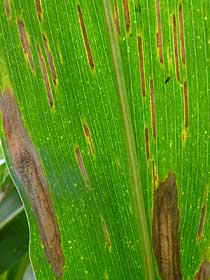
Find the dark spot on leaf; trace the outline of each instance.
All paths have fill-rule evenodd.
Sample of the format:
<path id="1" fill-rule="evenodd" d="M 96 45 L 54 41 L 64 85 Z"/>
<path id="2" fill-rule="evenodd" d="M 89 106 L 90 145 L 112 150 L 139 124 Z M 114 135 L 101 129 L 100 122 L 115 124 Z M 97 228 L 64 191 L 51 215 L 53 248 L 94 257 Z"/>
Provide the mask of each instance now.
<path id="1" fill-rule="evenodd" d="M 170 76 L 168 76 L 165 80 L 165 82 L 163 83 L 167 84 L 170 80 Z"/>

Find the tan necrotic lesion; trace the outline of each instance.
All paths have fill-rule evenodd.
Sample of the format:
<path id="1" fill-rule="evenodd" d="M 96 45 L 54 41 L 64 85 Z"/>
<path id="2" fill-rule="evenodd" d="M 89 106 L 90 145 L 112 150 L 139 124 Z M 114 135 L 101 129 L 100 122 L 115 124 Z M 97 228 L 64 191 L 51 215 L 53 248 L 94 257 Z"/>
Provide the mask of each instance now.
<path id="1" fill-rule="evenodd" d="M 10 5 L 9 0 L 4 0 L 4 4 L 7 17 L 10 17 L 11 13 Z"/>
<path id="2" fill-rule="evenodd" d="M 125 24 L 127 33 L 128 31 L 129 33 L 130 27 L 130 14 L 128 0 L 123 0 L 122 3 L 123 1 L 124 16 Z"/>
<path id="3" fill-rule="evenodd" d="M 155 190 L 154 197 L 153 219 L 152 238 L 153 242 L 153 246 L 157 261 L 159 273 L 162 280 L 181 280 L 182 278 L 180 267 L 180 253 L 179 244 L 180 240 L 179 233 L 179 221 L 178 198 L 178 194 L 175 175 L 173 173 L 169 173 L 169 174 L 165 181 L 160 184 L 157 190 Z"/>
<path id="4" fill-rule="evenodd" d="M 29 47 L 29 43 L 28 38 L 23 20 L 18 20 L 17 22 L 19 34 L 23 50 L 23 51 L 26 56 L 33 71 L 35 70 L 34 64 L 30 48 Z"/>
<path id="5" fill-rule="evenodd" d="M 64 256 L 62 251 L 61 242 L 58 224 L 54 212 L 47 182 L 44 176 L 43 171 L 33 144 L 28 135 L 23 125 L 19 109 L 16 101 L 10 90 L 6 89 L 5 91 L 0 93 L 0 108 L 2 116 L 3 126 L 10 158 L 13 166 L 14 172 L 22 186 L 24 188 L 34 212 L 42 242 L 43 242 L 45 254 L 48 261 L 51 265 L 56 276 L 60 276 L 63 272 L 64 264 Z"/>
<path id="6" fill-rule="evenodd" d="M 37 13 L 38 18 L 41 23 L 42 20 L 42 14 L 41 1 L 39 0 L 35 0 L 35 2 Z"/>
<path id="7" fill-rule="evenodd" d="M 49 44 L 47 38 L 45 34 L 41 34 L 43 35 L 43 38 L 45 49 L 47 56 L 49 66 L 52 78 L 54 85 L 57 85 L 57 76 L 55 67 L 53 57 L 49 47 Z"/>
<path id="8" fill-rule="evenodd" d="M 51 108 L 52 108 L 54 103 L 53 101 L 53 97 L 51 88 L 48 75 L 45 63 L 41 49 L 39 45 L 37 43 L 36 49 L 37 47 L 37 52 L 40 66 L 42 74 L 44 81 L 45 86 L 48 99 L 48 102 Z"/>

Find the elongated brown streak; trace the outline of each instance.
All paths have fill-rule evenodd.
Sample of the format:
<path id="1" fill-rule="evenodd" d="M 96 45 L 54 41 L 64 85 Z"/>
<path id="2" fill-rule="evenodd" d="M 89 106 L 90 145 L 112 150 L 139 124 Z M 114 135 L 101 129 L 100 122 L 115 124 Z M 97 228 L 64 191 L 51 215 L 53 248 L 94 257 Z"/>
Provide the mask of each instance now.
<path id="1" fill-rule="evenodd" d="M 54 212 L 49 191 L 47 182 L 43 174 L 42 168 L 39 161 L 38 156 L 32 143 L 23 125 L 19 109 L 15 99 L 10 90 L 6 89 L 3 94 L 0 91 L 0 109 L 2 114 L 3 126 L 8 148 L 9 153 L 13 166 L 14 171 L 26 193 L 34 211 L 42 241 L 44 246 L 45 255 L 48 261 L 52 266 L 55 275 L 58 277 L 62 275 L 64 266 L 64 256 L 62 251 L 61 242 L 58 224 Z"/>
<path id="2" fill-rule="evenodd" d="M 91 151 L 94 156 L 95 152 L 92 139 L 89 128 L 88 128 L 87 124 L 84 123 L 83 125 L 83 129 L 86 137 L 89 143 Z"/>
<path id="3" fill-rule="evenodd" d="M 202 233 L 204 224 L 205 216 L 206 212 L 206 208 L 207 207 L 203 206 L 201 212 L 200 221 L 198 229 L 198 233 L 197 234 L 198 238 L 201 238 Z"/>
<path id="4" fill-rule="evenodd" d="M 142 40 L 140 36 L 138 36 L 138 49 L 139 57 L 140 73 L 141 82 L 142 94 L 144 98 L 145 96 L 145 83 L 144 68 L 144 59 L 143 55 Z"/>
<path id="5" fill-rule="evenodd" d="M 6 12 L 7 17 L 10 17 L 11 13 L 9 0 L 4 0 L 4 4 Z"/>
<path id="6" fill-rule="evenodd" d="M 159 189 L 155 190 L 154 198 L 153 221 L 152 236 L 154 251 L 156 256 L 158 267 L 159 273 L 162 280 L 181 280 L 182 278 L 180 267 L 179 238 L 179 221 L 178 198 L 178 194 L 176 184 L 176 179 L 174 173 L 169 173 L 167 179 L 159 185 Z"/>
<path id="7" fill-rule="evenodd" d="M 35 0 L 35 2 L 38 18 L 41 23 L 42 17 L 42 11 L 41 4 L 40 0 Z"/>
<path id="8" fill-rule="evenodd" d="M 159 50 L 159 59 L 161 64 L 163 64 L 163 54 L 162 37 L 162 26 L 161 22 L 160 7 L 160 0 L 156 0 L 156 10 L 158 25 L 158 31 L 156 35 L 157 47 Z"/>
<path id="9" fill-rule="evenodd" d="M 177 80 L 180 81 L 180 76 L 179 63 L 178 48 L 177 33 L 176 17 L 174 13 L 173 18 L 173 27 L 174 43 L 174 50 L 175 60 L 176 70 Z"/>
<path id="10" fill-rule="evenodd" d="M 128 0 L 123 0 L 124 17 L 125 20 L 126 30 L 128 33 L 130 29 L 130 16 L 129 7 Z"/>
<path id="11" fill-rule="evenodd" d="M 42 74 L 44 81 L 47 94 L 49 104 L 52 109 L 53 106 L 53 98 L 51 89 L 49 80 L 45 64 L 43 56 L 40 48 L 38 44 L 37 47 L 37 49 L 38 57 L 42 73 Z"/>
<path id="12" fill-rule="evenodd" d="M 114 4 L 115 14 L 114 22 L 115 22 L 117 32 L 120 34 L 120 27 L 119 14 L 118 9 L 117 2 L 118 1 L 114 0 Z"/>
<path id="13" fill-rule="evenodd" d="M 58 84 L 57 83 L 57 76 L 55 68 L 54 62 L 51 51 L 50 50 L 47 38 L 45 34 L 43 34 L 43 39 L 46 52 L 48 60 L 48 62 L 50 69 L 51 74 L 54 85 Z"/>
<path id="14" fill-rule="evenodd" d="M 92 70 L 93 68 L 94 70 L 94 63 L 92 54 L 89 41 L 88 38 L 88 37 L 84 21 L 81 8 L 80 5 L 77 5 L 77 9 L 79 17 L 80 24 L 84 40 L 84 42 L 88 58 L 89 64 Z"/>
<path id="15" fill-rule="evenodd" d="M 111 247 L 111 243 L 109 234 L 105 221 L 103 217 L 101 215 L 101 222 L 103 229 L 106 241 L 107 247 L 109 251 L 110 253 L 112 248 Z"/>
<path id="16" fill-rule="evenodd" d="M 146 157 L 148 161 L 149 158 L 149 134 L 148 129 L 149 128 L 145 127 L 145 139 L 146 153 Z"/>
<path id="17" fill-rule="evenodd" d="M 152 126 L 153 136 L 156 140 L 156 116 L 155 101 L 154 83 L 154 81 L 152 80 L 150 80 L 150 91 L 151 105 L 152 121 Z"/>
<path id="18" fill-rule="evenodd" d="M 90 181 L 85 167 L 82 157 L 79 147 L 76 147 L 75 152 L 76 157 L 80 170 L 81 173 L 85 182 L 90 189 Z"/>
<path id="19" fill-rule="evenodd" d="M 180 35 L 181 45 L 182 61 L 184 65 L 186 62 L 185 48 L 184 35 L 184 27 L 183 16 L 183 12 L 182 3 L 180 3 L 179 6 L 179 17 L 180 31 Z"/>
<path id="20" fill-rule="evenodd" d="M 31 52 L 29 47 L 29 43 L 25 28 L 25 26 L 23 20 L 18 20 L 17 22 L 19 34 L 23 50 L 23 51 L 27 57 L 29 62 L 29 63 L 31 66 L 34 72 L 34 68 L 35 69 L 33 60 Z"/>
<path id="21" fill-rule="evenodd" d="M 185 124 L 185 128 L 187 128 L 189 124 L 189 119 L 188 115 L 189 117 L 188 106 L 188 84 L 186 79 L 184 82 L 184 108 Z"/>

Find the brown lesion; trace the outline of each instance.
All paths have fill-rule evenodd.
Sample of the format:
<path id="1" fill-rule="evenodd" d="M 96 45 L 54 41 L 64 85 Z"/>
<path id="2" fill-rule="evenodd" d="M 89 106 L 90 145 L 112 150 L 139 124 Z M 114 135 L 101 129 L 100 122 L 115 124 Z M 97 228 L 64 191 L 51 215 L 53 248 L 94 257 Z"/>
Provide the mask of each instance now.
<path id="1" fill-rule="evenodd" d="M 183 16 L 183 12 L 182 3 L 180 3 L 179 6 L 179 19 L 180 33 L 181 47 L 182 61 L 184 65 L 186 62 L 185 48 L 184 33 L 184 27 Z"/>
<path id="2" fill-rule="evenodd" d="M 61 245 L 61 240 L 59 231 L 59 227 L 57 222 L 48 188 L 48 184 L 43 172 L 39 159 L 33 144 L 28 135 L 23 125 L 19 109 L 14 96 L 10 90 L 6 89 L 5 91 L 0 93 L 0 108 L 2 115 L 3 123 L 3 127 L 6 139 L 9 154 L 13 167 L 14 172 L 24 189 L 29 200 L 35 215 L 39 231 L 44 248 L 45 255 L 48 261 L 52 266 L 55 276 L 59 277 L 63 274 L 64 266 L 64 257 Z"/>
<path id="3" fill-rule="evenodd" d="M 153 246 L 158 266 L 159 274 L 162 280 L 181 280 L 182 278 L 180 267 L 180 246 L 179 221 L 178 198 L 178 193 L 176 183 L 176 177 L 171 171 L 165 181 L 160 184 L 157 190 L 155 190 L 154 197 L 153 219 L 152 234 Z"/>
<path id="4" fill-rule="evenodd" d="M 92 139 L 88 125 L 85 123 L 83 125 L 83 129 L 87 140 L 90 146 L 91 151 L 94 156 L 95 152 Z"/>
<path id="5" fill-rule="evenodd" d="M 105 238 L 108 250 L 109 250 L 110 253 L 112 248 L 111 246 L 111 242 L 108 230 L 104 219 L 102 215 L 100 218 L 101 218 L 101 223 L 102 225 Z"/>
<path id="6" fill-rule="evenodd" d="M 34 72 L 34 68 L 35 69 L 33 60 L 31 52 L 29 47 L 29 43 L 25 28 L 25 26 L 23 20 L 18 20 L 17 22 L 19 34 L 23 50 L 24 54 L 25 54 L 29 61 L 29 63 L 33 70 Z"/>
<path id="7" fill-rule="evenodd" d="M 197 237 L 200 239 L 203 231 L 204 224 L 206 211 L 206 207 L 204 206 L 203 205 L 201 212 L 200 221 L 198 229 Z"/>
<path id="8" fill-rule="evenodd" d="M 151 105 L 152 121 L 152 126 L 153 136 L 156 140 L 156 116 L 155 101 L 154 85 L 154 81 L 152 80 L 150 80 L 150 89 Z"/>
<path id="9" fill-rule="evenodd" d="M 117 2 L 117 0 L 114 0 L 114 20 L 117 32 L 120 34 L 120 27 L 119 14 Z"/>
<path id="10" fill-rule="evenodd" d="M 189 122 L 189 117 L 188 119 L 189 114 L 188 109 L 188 84 L 186 79 L 184 82 L 184 114 L 185 124 L 185 128 L 188 128 Z"/>
<path id="11" fill-rule="evenodd" d="M 146 151 L 146 155 L 148 161 L 149 158 L 149 136 L 148 129 L 149 128 L 145 127 L 145 139 Z"/>
<path id="12" fill-rule="evenodd" d="M 45 64 L 41 50 L 38 44 L 37 47 L 36 45 L 38 55 L 39 63 L 41 68 L 42 74 L 44 81 L 47 94 L 48 100 L 50 107 L 53 107 L 53 98 L 50 85 L 48 76 Z"/>
<path id="13" fill-rule="evenodd" d="M 41 23 L 42 20 L 42 13 L 41 0 L 35 0 L 35 3 L 37 12 L 38 18 Z"/>
<path id="14" fill-rule="evenodd" d="M 144 98 L 145 96 L 145 80 L 144 65 L 143 49 L 142 44 L 142 39 L 139 35 L 138 37 L 138 51 L 139 57 L 140 73 L 141 82 L 142 94 Z"/>
<path id="15" fill-rule="evenodd" d="M 128 0 L 123 0 L 124 17 L 125 21 L 126 31 L 129 32 L 130 28 L 130 16 L 129 7 Z"/>
<path id="16" fill-rule="evenodd" d="M 50 50 L 47 38 L 45 34 L 42 34 L 44 43 L 45 49 L 47 56 L 49 65 L 52 78 L 54 85 L 57 85 L 57 77 L 56 70 L 54 64 L 54 62 L 51 51 Z"/>
<path id="17" fill-rule="evenodd" d="M 9 0 L 4 0 L 4 4 L 7 17 L 10 17 L 11 13 L 10 4 Z"/>
<path id="18" fill-rule="evenodd" d="M 157 173 L 154 159 L 152 162 L 152 176 L 154 191 L 157 187 Z"/>
<path id="19" fill-rule="evenodd" d="M 90 182 L 87 171 L 86 170 L 82 157 L 79 147 L 76 147 L 75 152 L 76 157 L 79 167 L 81 174 L 85 182 L 88 187 L 89 189 L 90 187 Z"/>
<path id="20" fill-rule="evenodd" d="M 195 277 L 195 280 L 209 280 L 210 278 L 210 262 L 209 262 L 206 260 L 202 262 L 200 266 L 200 268 Z"/>
<path id="21" fill-rule="evenodd" d="M 94 70 L 94 63 L 92 54 L 89 41 L 88 38 L 88 37 L 84 21 L 80 5 L 77 5 L 77 9 L 79 17 L 80 24 L 84 40 L 86 51 L 88 58 L 89 64 L 92 70 L 93 68 Z"/>
<path id="22" fill-rule="evenodd" d="M 159 59 L 161 64 L 163 64 L 163 54 L 162 37 L 162 27 L 160 11 L 160 1 L 158 0 L 156 0 L 156 12 L 157 16 L 158 30 L 156 36 L 157 47 L 159 51 Z"/>
<path id="23" fill-rule="evenodd" d="M 180 81 L 180 76 L 179 63 L 178 48 L 177 32 L 176 17 L 174 13 L 173 15 L 173 28 L 174 44 L 174 52 L 175 58 L 176 72 L 177 80 Z"/>

